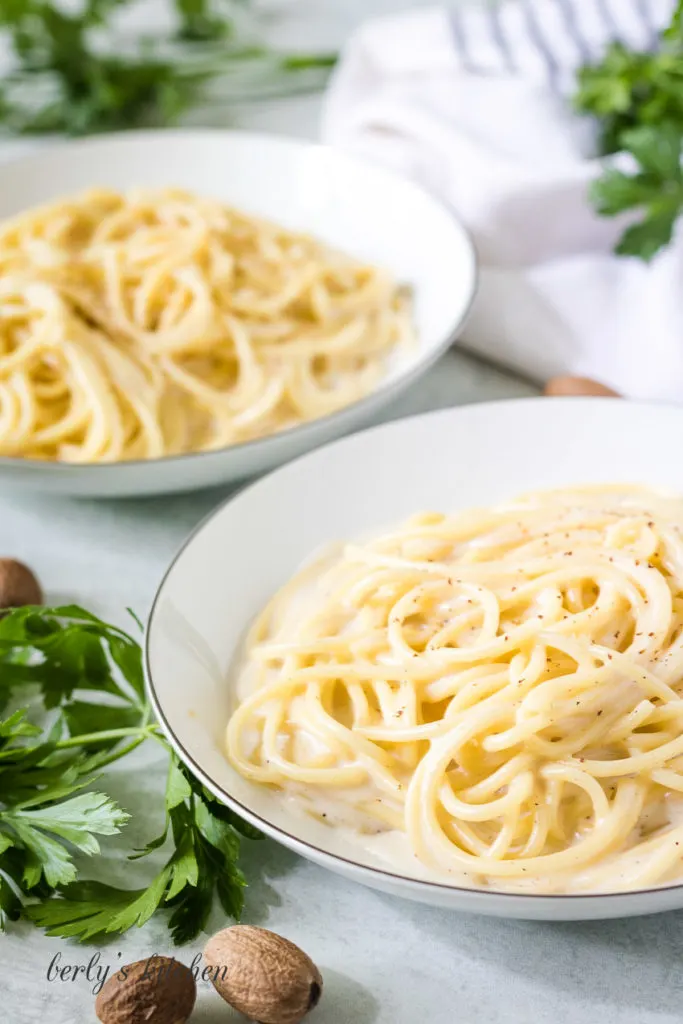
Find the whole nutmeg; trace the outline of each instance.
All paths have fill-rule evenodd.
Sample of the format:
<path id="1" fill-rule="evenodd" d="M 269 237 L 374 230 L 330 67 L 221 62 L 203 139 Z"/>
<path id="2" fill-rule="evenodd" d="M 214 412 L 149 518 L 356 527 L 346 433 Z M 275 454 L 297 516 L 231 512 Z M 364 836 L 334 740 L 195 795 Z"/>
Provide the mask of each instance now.
<path id="1" fill-rule="evenodd" d="M 191 970 L 171 957 L 156 956 L 123 966 L 103 986 L 96 999 L 95 1012 L 102 1024 L 185 1024 L 192 1012 L 196 997 L 196 983 Z"/>
<path id="2" fill-rule="evenodd" d="M 7 609 L 21 606 L 42 604 L 43 598 L 41 587 L 32 571 L 22 562 L 9 558 L 0 558 L 0 609 Z"/>
<path id="3" fill-rule="evenodd" d="M 545 396 L 570 396 L 621 397 L 619 393 L 599 382 L 589 378 L 572 376 L 560 376 L 550 379 L 546 385 L 544 391 Z"/>
<path id="4" fill-rule="evenodd" d="M 321 996 L 323 982 L 321 974 L 308 956 L 292 942 L 270 931 L 258 927 L 236 925 L 220 931 L 210 939 L 204 950 L 204 958 L 211 969 L 210 979 L 223 999 L 245 1016 L 262 1024 L 298 1024 L 308 1012 L 316 1006 Z"/>

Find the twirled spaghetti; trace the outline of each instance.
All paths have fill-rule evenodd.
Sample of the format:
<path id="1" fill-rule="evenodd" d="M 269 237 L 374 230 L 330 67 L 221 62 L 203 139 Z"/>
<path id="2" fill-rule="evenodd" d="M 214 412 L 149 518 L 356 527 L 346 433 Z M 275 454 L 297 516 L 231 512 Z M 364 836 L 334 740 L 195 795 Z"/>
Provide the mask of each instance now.
<path id="1" fill-rule="evenodd" d="M 409 300 L 388 274 L 338 253 L 311 238 L 178 190 L 134 191 L 124 194 L 99 190 L 28 212 L 0 226 L 0 455 L 87 462 L 139 459 L 217 448 L 253 439 L 332 412 L 369 393 L 385 371 L 390 352 L 411 336 Z"/>
<path id="2" fill-rule="evenodd" d="M 502 507 L 457 515 L 423 514 L 367 544 L 345 546 L 306 568 L 274 598 L 252 627 L 240 676 L 240 702 L 228 723 L 227 754 L 243 776 L 287 790 L 307 810 L 353 832 L 355 838 L 403 868 L 410 857 L 415 871 L 461 884 L 535 892 L 620 891 L 683 879 L 683 501 L 634 488 L 605 487 L 539 493 Z"/>

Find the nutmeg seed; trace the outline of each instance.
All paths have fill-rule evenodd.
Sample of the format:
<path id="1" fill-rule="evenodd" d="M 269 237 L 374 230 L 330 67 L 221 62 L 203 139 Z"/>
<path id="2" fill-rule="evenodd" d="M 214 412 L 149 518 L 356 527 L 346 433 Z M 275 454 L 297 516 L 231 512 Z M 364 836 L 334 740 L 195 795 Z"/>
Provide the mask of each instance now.
<path id="1" fill-rule="evenodd" d="M 247 1017 L 262 1024 L 298 1024 L 308 1012 L 316 1006 L 322 993 L 323 979 L 316 966 L 302 950 L 290 941 L 270 931 L 257 927 L 236 925 L 220 931 L 209 940 L 204 951 L 204 958 L 211 969 L 211 979 L 216 989 L 225 1001 Z"/>
<path id="2" fill-rule="evenodd" d="M 546 385 L 544 391 L 545 396 L 586 396 L 621 397 L 618 392 L 599 382 L 589 378 L 572 376 L 560 376 L 550 379 Z"/>
<path id="3" fill-rule="evenodd" d="M 103 986 L 96 999 L 95 1012 L 102 1024 L 185 1024 L 193 1010 L 196 997 L 196 984 L 191 969 L 170 957 L 156 956 L 121 967 Z"/>
<path id="4" fill-rule="evenodd" d="M 42 604 L 43 598 L 41 587 L 33 572 L 22 562 L 9 558 L 0 558 L 0 609 L 7 609 L 21 606 Z"/>

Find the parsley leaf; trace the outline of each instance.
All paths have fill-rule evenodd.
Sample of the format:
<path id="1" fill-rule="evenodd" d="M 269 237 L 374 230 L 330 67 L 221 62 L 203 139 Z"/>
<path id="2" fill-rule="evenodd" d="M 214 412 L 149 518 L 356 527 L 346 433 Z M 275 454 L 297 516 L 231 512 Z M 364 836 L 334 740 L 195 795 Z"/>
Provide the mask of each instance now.
<path id="1" fill-rule="evenodd" d="M 14 611 L 0 620 L 0 663 L 4 667 L 0 677 L 0 692 L 7 696 L 13 687 L 34 684 L 40 686 L 42 699 L 46 709 L 57 707 L 70 697 L 76 689 L 104 690 L 139 706 L 144 699 L 144 680 L 140 648 L 131 637 L 116 627 L 107 625 L 77 606 L 66 606 L 46 611 L 29 606 Z"/>
<path id="2" fill-rule="evenodd" d="M 32 904 L 24 908 L 24 916 L 37 925 L 44 928 L 49 936 L 75 937 L 85 941 L 113 932 L 122 933 L 134 926 L 144 924 L 156 910 L 168 878 L 162 872 L 147 889 L 133 890 L 123 890 L 95 881 L 75 882 L 62 888 L 60 898 L 51 898 L 42 903 Z"/>
<path id="3" fill-rule="evenodd" d="M 95 836 L 116 834 L 130 817 L 103 794 L 91 792 L 78 795 L 68 800 L 39 807 L 20 806 L 11 811 L 3 811 L 1 820 L 15 830 L 19 828 L 46 831 L 67 840 L 78 849 L 87 854 L 99 854 L 100 848 Z"/>
<path id="4" fill-rule="evenodd" d="M 101 790 L 103 768 L 151 737 L 168 749 L 151 720 L 151 709 L 144 695 L 141 648 L 131 636 L 75 605 L 51 609 L 21 608 L 0 619 L 0 693 L 6 701 L 22 694 L 27 685 L 38 692 L 46 720 L 42 725 L 29 719 L 29 708 L 20 708 L 0 721 L 0 929 L 22 916 L 54 935 L 87 940 L 141 926 L 158 910 L 167 910 L 170 931 L 176 943 L 192 940 L 205 925 L 215 896 L 229 915 L 240 917 L 245 879 L 237 863 L 240 852 L 240 836 L 258 839 L 261 835 L 218 802 L 175 757 L 171 754 L 164 798 L 166 818 L 162 833 L 129 856 L 136 860 L 170 845 L 166 863 L 145 888 L 128 890 L 80 878 L 76 852 L 87 857 L 100 853 L 100 838 L 117 834 L 130 817 Z"/>
<path id="5" fill-rule="evenodd" d="M 584 66 L 578 73 L 578 89 L 574 99 L 577 110 L 593 116 L 598 126 L 598 143 L 601 154 L 628 152 L 632 157 L 636 169 L 630 174 L 608 166 L 590 188 L 589 197 L 600 215 L 613 216 L 632 211 L 641 213 L 641 219 L 627 227 L 615 248 L 618 254 L 650 260 L 670 243 L 683 208 L 683 179 L 681 173 L 683 150 L 683 0 L 679 0 L 671 24 L 662 34 L 660 47 L 650 53 L 633 52 L 621 43 L 613 43 L 598 64 Z"/>
<path id="6" fill-rule="evenodd" d="M 683 210 L 683 174 L 681 168 L 681 159 L 683 155 L 683 134 L 672 125 L 663 125 L 657 128 L 642 126 L 623 133 L 624 150 L 630 151 L 641 168 L 631 175 L 614 169 L 608 169 L 592 184 L 589 195 L 598 213 L 610 217 L 630 210 L 641 211 L 642 219 L 625 230 L 616 248 L 617 254 L 637 256 L 645 261 L 650 260 L 671 241 L 678 218 Z"/>
<path id="7" fill-rule="evenodd" d="M 87 763 L 80 752 L 59 751 L 55 730 L 50 730 L 46 742 L 31 744 L 25 741 L 41 734 L 41 730 L 28 722 L 22 709 L 0 724 L 0 858 L 12 847 L 22 854 L 22 882 L 27 893 L 44 880 L 50 888 L 67 883 L 76 877 L 71 847 L 92 855 L 100 850 L 96 836 L 116 834 L 129 817 L 106 796 L 95 792 L 74 794 L 94 780 L 82 773 Z"/>
<path id="8" fill-rule="evenodd" d="M 88 940 L 142 925 L 159 909 L 172 909 L 168 924 L 176 943 L 189 941 L 196 937 L 205 925 L 216 894 L 225 912 L 238 920 L 243 906 L 243 889 L 247 881 L 237 865 L 240 843 L 236 829 L 213 814 L 203 794 L 203 788 L 173 756 L 170 765 L 165 796 L 167 823 L 162 834 L 134 857 L 144 856 L 163 845 L 170 827 L 176 847 L 165 865 L 145 890 L 125 890 L 100 883 L 75 883 L 59 887 L 58 893 L 43 903 L 28 907 L 25 912 L 29 919 L 47 930 L 48 935 Z M 252 833 L 253 838 L 261 838 L 259 833 Z"/>
<path id="9" fill-rule="evenodd" d="M 44 808 L 0 811 L 0 823 L 6 830 L 4 836 L 6 843 L 13 835 L 13 845 L 27 854 L 24 872 L 24 881 L 28 889 L 32 889 L 44 878 L 49 887 L 63 885 L 76 879 L 76 870 L 69 847 L 57 840 L 66 840 L 77 849 L 88 854 L 99 853 L 99 845 L 94 836 L 113 836 L 128 819 L 128 815 L 108 798 L 98 793 L 89 793 Z"/>

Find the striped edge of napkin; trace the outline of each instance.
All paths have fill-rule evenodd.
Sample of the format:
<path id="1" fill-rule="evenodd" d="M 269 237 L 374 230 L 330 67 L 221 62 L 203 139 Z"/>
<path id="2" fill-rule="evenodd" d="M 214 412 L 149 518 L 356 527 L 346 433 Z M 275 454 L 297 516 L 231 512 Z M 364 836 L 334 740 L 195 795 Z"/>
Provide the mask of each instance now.
<path id="1" fill-rule="evenodd" d="M 657 48 L 660 30 L 670 21 L 675 0 L 508 0 L 502 3 L 491 3 L 484 7 L 455 6 L 448 9 L 448 20 L 459 63 L 468 72 L 486 74 L 511 74 L 540 79 L 555 90 L 566 92 L 574 88 L 576 67 L 597 59 L 611 41 L 618 41 L 630 48 L 645 50 Z"/>

